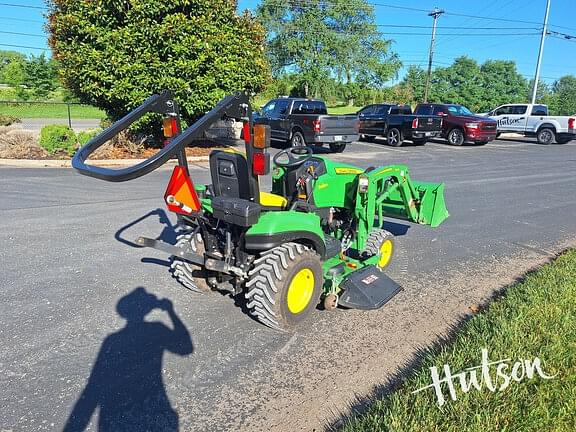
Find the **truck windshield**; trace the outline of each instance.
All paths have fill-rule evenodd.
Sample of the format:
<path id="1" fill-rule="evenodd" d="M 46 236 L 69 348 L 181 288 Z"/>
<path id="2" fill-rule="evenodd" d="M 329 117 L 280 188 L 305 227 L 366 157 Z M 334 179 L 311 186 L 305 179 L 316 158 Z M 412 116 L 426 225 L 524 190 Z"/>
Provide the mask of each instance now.
<path id="1" fill-rule="evenodd" d="M 468 116 L 475 115 L 469 109 L 464 106 L 460 105 L 448 105 L 448 110 L 452 115 L 459 116 Z"/>

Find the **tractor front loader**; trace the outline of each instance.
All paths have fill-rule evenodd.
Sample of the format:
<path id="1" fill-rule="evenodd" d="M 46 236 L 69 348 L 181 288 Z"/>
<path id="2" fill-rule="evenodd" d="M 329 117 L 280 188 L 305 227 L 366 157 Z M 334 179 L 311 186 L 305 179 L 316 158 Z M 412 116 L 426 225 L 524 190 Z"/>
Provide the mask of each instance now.
<path id="1" fill-rule="evenodd" d="M 169 91 L 148 98 L 144 104 L 93 139 L 74 156 L 73 165 L 80 173 L 107 181 L 127 181 L 147 174 L 174 158 L 178 159 L 164 197 L 168 209 L 177 214 L 181 232 L 175 245 L 144 237 L 137 239 L 138 244 L 171 254 L 171 272 L 180 283 L 192 291 L 203 292 L 218 290 L 245 296 L 250 313 L 262 323 L 275 329 L 288 330 L 293 328 L 311 313 L 321 301 L 327 311 L 342 306 L 347 308 L 374 309 L 381 307 L 401 290 L 400 286 L 383 273 L 394 253 L 394 237 L 385 228 L 385 216 L 437 227 L 449 216 L 444 204 L 444 184 L 412 182 L 407 166 L 399 165 L 363 169 L 315 155 L 309 147 L 296 147 L 281 151 L 273 157 L 272 192 L 260 191 L 259 177 L 270 173 L 270 129 L 266 125 L 253 125 L 251 108 L 246 94 L 238 93 L 228 97 L 186 130 L 181 133 L 178 107 Z M 167 145 L 148 160 L 129 168 L 115 170 L 87 165 L 87 157 L 108 140 L 150 111 L 162 114 Z M 186 146 L 201 136 L 216 120 L 230 118 L 242 121 L 246 153 L 224 150 L 214 150 L 209 157 L 212 183 L 208 185 L 194 185 L 190 177 L 185 154 Z"/>

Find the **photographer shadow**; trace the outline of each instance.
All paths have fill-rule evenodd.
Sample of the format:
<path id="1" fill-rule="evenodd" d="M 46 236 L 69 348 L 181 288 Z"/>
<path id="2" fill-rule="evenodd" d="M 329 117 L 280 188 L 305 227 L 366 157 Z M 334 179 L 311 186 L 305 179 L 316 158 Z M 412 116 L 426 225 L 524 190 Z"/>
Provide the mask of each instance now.
<path id="1" fill-rule="evenodd" d="M 175 313 L 171 302 L 166 299 L 161 300 L 141 287 L 120 299 L 116 307 L 118 314 L 127 320 L 125 327 L 107 336 L 102 345 L 85 388 L 76 403 L 64 428 L 68 432 L 86 430 L 95 411 L 99 409 L 98 430 L 102 432 L 115 431 L 177 431 L 179 427 L 178 413 L 172 408 L 165 389 L 162 376 L 163 355 L 165 351 L 182 356 L 193 354 L 193 344 L 189 332 Z M 145 321 L 146 315 L 156 308 L 165 311 L 172 321 L 172 329 L 158 321 Z"/>

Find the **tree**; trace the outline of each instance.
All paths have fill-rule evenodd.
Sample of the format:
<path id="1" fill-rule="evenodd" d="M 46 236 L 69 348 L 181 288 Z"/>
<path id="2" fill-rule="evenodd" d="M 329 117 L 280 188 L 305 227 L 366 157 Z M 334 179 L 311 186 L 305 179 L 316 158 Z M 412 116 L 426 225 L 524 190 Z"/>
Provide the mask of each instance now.
<path id="1" fill-rule="evenodd" d="M 111 118 L 118 118 L 137 106 L 151 94 L 167 88 L 173 90 L 181 106 L 183 117 L 188 120 L 195 118 L 212 108 L 222 97 L 236 90 L 260 91 L 269 78 L 269 69 L 263 50 L 265 35 L 263 27 L 248 13 L 237 16 L 235 0 L 120 0 L 100 2 L 69 0 L 51 0 L 48 29 L 50 34 L 49 40 L 54 56 L 59 62 L 64 83 L 79 100 L 96 105 L 106 111 Z"/>
<path id="2" fill-rule="evenodd" d="M 23 66 L 26 62 L 26 58 L 23 54 L 13 51 L 0 50 L 0 83 L 11 84 L 14 80 L 18 81 L 18 85 L 23 84 L 24 78 Z M 15 68 L 19 71 L 14 76 Z"/>
<path id="3" fill-rule="evenodd" d="M 481 102 L 479 109 L 488 110 L 507 103 L 517 103 L 528 101 L 527 95 L 530 89 L 527 80 L 521 75 L 518 72 L 514 61 L 492 60 L 488 60 L 481 66 L 483 91 Z"/>
<path id="4" fill-rule="evenodd" d="M 552 85 L 552 93 L 549 98 L 550 111 L 556 115 L 576 115 L 576 76 L 572 75 L 568 75 L 562 77 Z"/>
<path id="5" fill-rule="evenodd" d="M 397 55 L 390 53 L 391 41 L 382 38 L 375 23 L 374 7 L 365 0 L 311 0 L 304 2 L 300 0 L 263 0 L 257 10 L 257 14 L 268 31 L 267 53 L 275 76 L 280 76 L 288 72 L 297 72 L 303 81 L 305 96 L 319 94 L 324 86 L 332 79 L 350 87 L 348 92 L 350 100 L 359 87 L 378 87 L 394 77 L 401 65 Z"/>
<path id="6" fill-rule="evenodd" d="M 404 89 L 402 93 L 407 94 L 411 94 L 412 98 L 411 103 L 417 103 L 422 102 L 424 98 L 426 77 L 426 72 L 420 67 L 415 65 L 411 65 L 408 69 L 406 74 L 403 79 L 399 85 L 401 87 Z"/>
<path id="7" fill-rule="evenodd" d="M 26 83 L 28 87 L 32 88 L 35 96 L 41 98 L 45 98 L 49 93 L 57 88 L 58 84 L 58 78 L 56 62 L 52 59 L 47 59 L 43 53 L 39 56 L 31 56 L 26 63 L 25 67 L 26 75 Z"/>

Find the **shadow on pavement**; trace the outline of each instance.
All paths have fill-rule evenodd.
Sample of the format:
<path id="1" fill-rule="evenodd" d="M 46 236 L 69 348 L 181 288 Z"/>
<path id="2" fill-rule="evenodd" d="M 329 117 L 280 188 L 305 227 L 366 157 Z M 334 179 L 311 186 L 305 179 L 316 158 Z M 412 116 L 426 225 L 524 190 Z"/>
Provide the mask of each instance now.
<path id="1" fill-rule="evenodd" d="M 401 236 L 406 235 L 406 234 L 410 228 L 410 226 L 409 225 L 393 222 L 386 220 L 384 224 L 384 229 L 385 229 L 390 232 L 395 236 Z"/>
<path id="2" fill-rule="evenodd" d="M 163 225 L 163 229 L 158 237 L 155 238 L 158 240 L 162 240 L 170 244 L 175 244 L 177 235 L 177 226 L 171 222 L 166 212 L 162 209 L 159 208 L 151 211 L 137 219 L 124 226 L 117 231 L 114 236 L 117 241 L 134 248 L 141 248 L 143 247 L 132 241 L 126 239 L 122 237 L 124 232 L 147 219 L 154 216 L 158 216 L 158 224 Z"/>
<path id="3" fill-rule="evenodd" d="M 139 287 L 119 300 L 116 307 L 117 313 L 127 321 L 125 327 L 107 336 L 102 345 L 86 386 L 77 401 L 64 428 L 65 432 L 85 431 L 95 411 L 99 409 L 98 430 L 102 432 L 115 431 L 177 431 L 179 427 L 179 419 L 167 396 L 162 377 L 163 353 L 167 351 L 182 356 L 193 354 L 193 344 L 190 334 L 175 312 L 169 299 L 159 299 L 154 295 Z M 150 322 L 145 320 L 146 315 L 156 308 L 167 313 L 172 322 L 173 329 L 157 321 Z"/>

